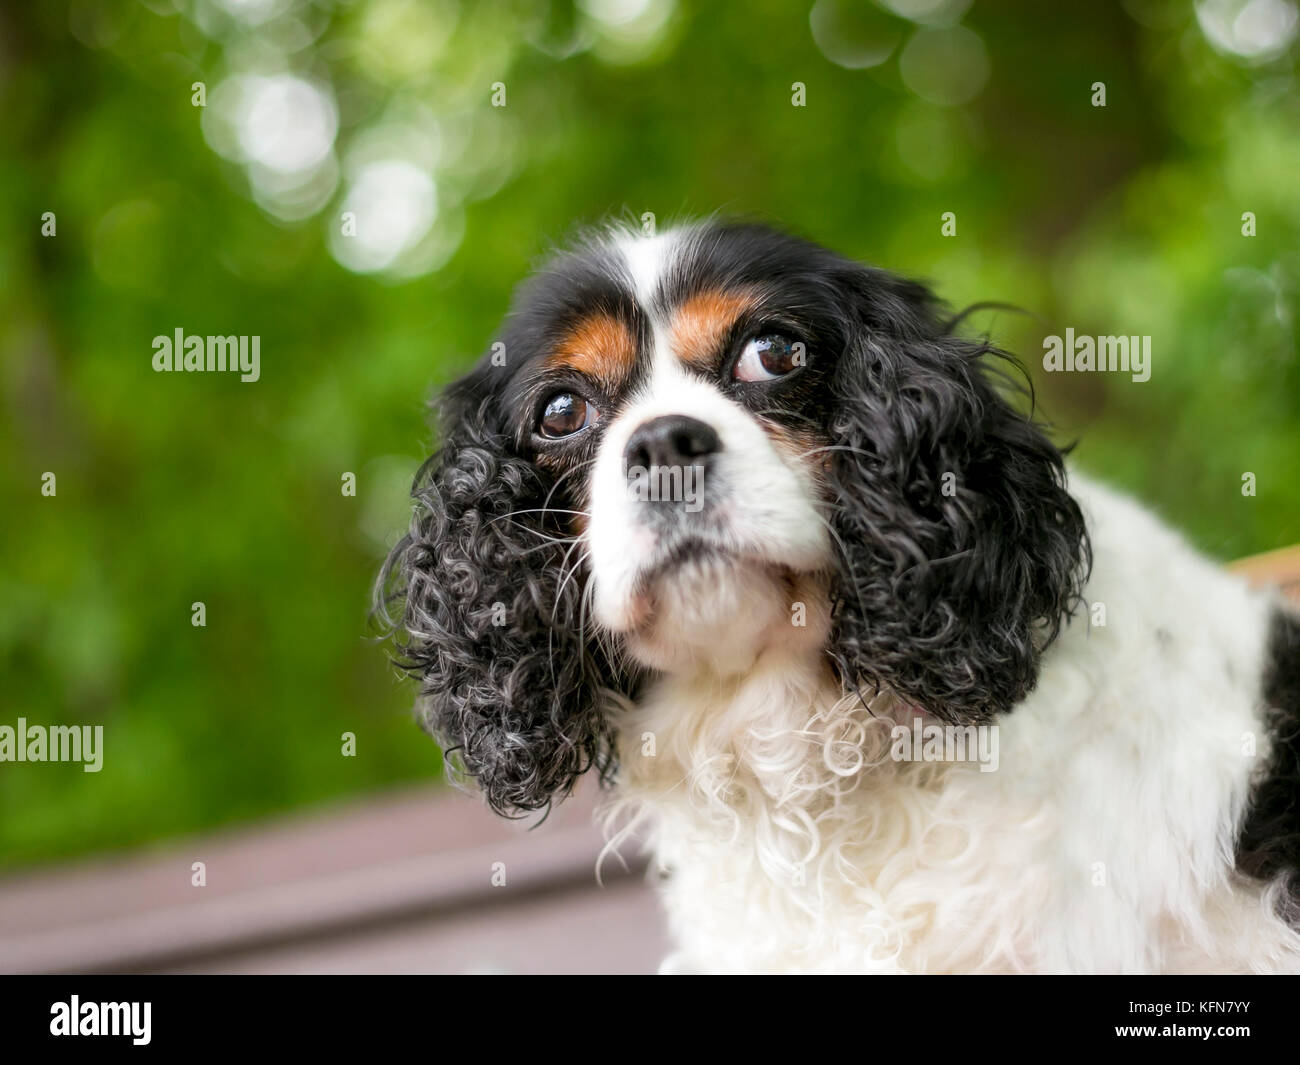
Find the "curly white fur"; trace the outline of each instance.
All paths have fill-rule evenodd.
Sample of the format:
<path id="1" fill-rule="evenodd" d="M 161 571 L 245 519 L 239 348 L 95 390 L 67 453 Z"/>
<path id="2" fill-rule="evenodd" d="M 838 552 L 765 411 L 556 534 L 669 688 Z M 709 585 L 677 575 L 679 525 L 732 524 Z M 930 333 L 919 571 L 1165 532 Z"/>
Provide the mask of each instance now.
<path id="1" fill-rule="evenodd" d="M 1211 972 L 1300 970 L 1300 937 L 1275 915 L 1273 891 L 1234 873 L 1234 843 L 1253 772 L 1270 754 L 1257 691 L 1271 600 L 1213 566 L 1135 504 L 1076 476 L 1071 487 L 1088 517 L 1095 555 L 1088 602 L 1105 610 L 1075 619 L 1044 657 L 1037 690 L 1000 720 L 1000 768 L 988 773 L 971 763 L 899 762 L 890 759 L 890 730 L 917 712 L 888 698 L 843 697 L 821 654 L 827 619 L 814 615 L 793 641 L 770 643 L 744 675 L 725 677 L 694 670 L 664 677 L 647 697 L 620 712 L 622 777 L 609 822 L 648 833 L 678 951 L 664 964 L 667 971 L 748 972 Z"/>

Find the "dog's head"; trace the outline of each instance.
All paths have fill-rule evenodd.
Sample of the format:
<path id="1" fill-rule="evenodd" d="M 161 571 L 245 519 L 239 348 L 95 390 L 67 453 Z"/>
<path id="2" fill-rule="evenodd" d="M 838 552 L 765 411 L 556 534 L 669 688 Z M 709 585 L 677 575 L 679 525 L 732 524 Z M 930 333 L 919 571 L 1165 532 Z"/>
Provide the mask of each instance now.
<path id="1" fill-rule="evenodd" d="M 426 720 L 501 812 L 539 808 L 590 767 L 610 769 L 609 692 L 629 694 L 648 672 L 701 673 L 706 684 L 748 670 L 763 656 L 823 654 L 845 686 L 888 690 L 948 721 L 974 724 L 1012 706 L 1034 687 L 1040 654 L 1078 603 L 1089 556 L 1084 520 L 1066 488 L 1061 452 L 996 390 L 984 365 L 990 347 L 952 335 L 927 289 L 759 225 L 708 223 L 649 237 L 614 230 L 559 256 L 522 288 L 497 342 L 474 370 L 443 396 L 441 446 L 416 478 L 413 526 L 391 554 L 381 580 L 381 612 L 397 632 L 403 664 L 421 678 Z"/>

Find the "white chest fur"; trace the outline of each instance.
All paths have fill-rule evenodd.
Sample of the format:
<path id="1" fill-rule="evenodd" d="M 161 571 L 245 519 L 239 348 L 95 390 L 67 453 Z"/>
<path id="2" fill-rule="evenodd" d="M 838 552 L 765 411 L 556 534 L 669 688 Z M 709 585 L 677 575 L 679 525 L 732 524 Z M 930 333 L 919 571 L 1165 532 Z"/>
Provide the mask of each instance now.
<path id="1" fill-rule="evenodd" d="M 621 722 L 621 785 L 613 808 L 640 818 L 665 877 L 662 891 L 678 950 L 667 966 L 708 971 L 865 971 L 910 972 L 1039 971 L 1125 972 L 1295 969 L 1300 963 L 1300 938 L 1273 915 L 1268 889 L 1233 872 L 1233 845 L 1253 772 L 1269 754 L 1258 694 L 1270 603 L 1222 573 L 1134 504 L 1077 478 L 1071 484 L 1088 517 L 1095 557 L 1087 615 L 1078 615 L 1045 656 L 1036 691 L 998 722 L 996 771 L 969 762 L 899 761 L 891 756 L 891 732 L 914 712 L 890 699 L 876 699 L 872 710 L 841 694 L 818 650 L 774 647 L 740 679 L 664 678 Z"/>

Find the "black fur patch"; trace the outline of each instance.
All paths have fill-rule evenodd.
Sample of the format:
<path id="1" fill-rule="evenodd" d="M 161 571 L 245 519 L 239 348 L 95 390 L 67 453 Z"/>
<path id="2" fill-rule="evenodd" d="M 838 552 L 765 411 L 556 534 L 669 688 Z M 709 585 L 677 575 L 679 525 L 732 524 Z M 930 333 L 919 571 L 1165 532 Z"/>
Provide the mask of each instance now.
<path id="1" fill-rule="evenodd" d="M 1287 877 L 1288 889 L 1285 917 L 1293 924 L 1300 925 L 1300 617 L 1279 610 L 1273 618 L 1262 690 L 1273 747 L 1272 755 L 1262 775 L 1257 779 L 1237 845 L 1237 869 L 1251 876 L 1269 880 L 1280 875 Z"/>
<path id="2" fill-rule="evenodd" d="M 607 646 L 597 639 L 581 605 L 585 579 L 574 543 L 573 517 L 584 505 L 585 479 L 575 476 L 593 456 L 598 432 L 584 432 L 543 461 L 536 453 L 533 431 L 539 401 L 558 388 L 570 386 L 575 374 L 543 368 L 555 343 L 574 322 L 595 313 L 616 316 L 641 338 L 646 326 L 618 260 L 598 246 L 558 256 L 520 290 L 499 337 L 502 347 L 485 355 L 475 369 L 447 389 L 437 406 L 441 433 L 438 449 L 418 472 L 412 492 L 415 508 L 408 533 L 394 546 L 376 585 L 375 613 L 396 644 L 396 661 L 421 682 L 419 708 L 424 726 L 439 739 L 450 759 L 476 780 L 492 808 L 505 815 L 546 808 L 590 768 L 607 780 L 613 770 L 612 738 L 601 707 L 603 690 L 630 691 L 636 675 L 617 668 Z M 599 405 L 613 407 L 614 397 L 598 396 Z"/>

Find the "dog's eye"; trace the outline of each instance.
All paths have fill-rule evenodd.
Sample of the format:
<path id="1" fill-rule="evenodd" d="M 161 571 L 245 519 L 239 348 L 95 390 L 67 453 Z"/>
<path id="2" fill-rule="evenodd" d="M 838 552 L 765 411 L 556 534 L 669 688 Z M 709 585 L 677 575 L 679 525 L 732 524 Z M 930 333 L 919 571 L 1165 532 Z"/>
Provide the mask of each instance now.
<path id="1" fill-rule="evenodd" d="M 543 437 L 554 438 L 569 436 L 590 425 L 596 418 L 598 413 L 595 407 L 580 396 L 572 393 L 557 393 L 549 399 L 538 422 L 538 431 Z"/>
<path id="2" fill-rule="evenodd" d="M 748 341 L 734 367 L 733 376 L 737 381 L 752 382 L 770 381 L 787 375 L 803 363 L 803 346 L 780 334 L 764 334 Z"/>

